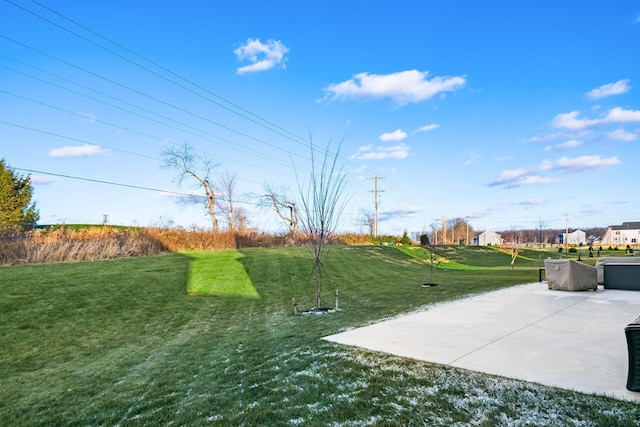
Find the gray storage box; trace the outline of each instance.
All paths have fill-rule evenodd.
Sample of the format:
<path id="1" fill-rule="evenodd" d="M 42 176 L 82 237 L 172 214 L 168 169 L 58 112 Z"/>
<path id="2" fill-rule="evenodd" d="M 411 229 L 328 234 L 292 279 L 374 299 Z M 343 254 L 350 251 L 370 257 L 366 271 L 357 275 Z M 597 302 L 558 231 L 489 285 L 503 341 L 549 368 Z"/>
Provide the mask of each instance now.
<path id="1" fill-rule="evenodd" d="M 640 264 L 625 264 L 604 264 L 604 288 L 608 289 L 631 290 L 640 290 Z"/>
<path id="2" fill-rule="evenodd" d="M 640 257 L 635 256 L 633 257 L 605 257 L 599 258 L 596 262 L 597 276 L 598 284 L 605 284 L 604 265 L 609 264 L 636 264 L 640 265 Z"/>

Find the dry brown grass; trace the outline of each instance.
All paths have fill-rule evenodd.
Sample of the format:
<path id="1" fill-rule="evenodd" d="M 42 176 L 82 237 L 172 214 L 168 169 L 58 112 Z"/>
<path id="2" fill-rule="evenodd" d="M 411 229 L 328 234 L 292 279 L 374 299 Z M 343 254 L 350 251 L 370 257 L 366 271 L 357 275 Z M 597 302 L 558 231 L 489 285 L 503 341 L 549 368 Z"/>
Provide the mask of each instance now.
<path id="1" fill-rule="evenodd" d="M 251 230 L 213 233 L 208 230 L 173 228 L 126 229 L 106 226 L 89 226 L 78 229 L 62 226 L 49 229 L 38 229 L 20 236 L 13 236 L 0 239 L 0 265 L 101 260 L 126 257 L 151 255 L 166 251 L 216 250 L 258 247 L 300 246 L 307 244 L 304 234 L 299 233 L 294 235 L 273 234 Z M 357 245 L 370 243 L 369 236 L 353 234 L 344 234 L 333 239 L 333 244 Z"/>
<path id="2" fill-rule="evenodd" d="M 0 247 L 0 265 L 11 265 L 31 263 L 69 262 L 76 261 L 101 260 L 137 256 L 144 256 L 157 254 L 166 250 L 163 245 L 144 231 L 123 230 L 94 228 L 77 231 L 67 230 L 64 227 L 50 233 L 42 233 L 39 229 L 18 240 L 3 240 Z"/>
<path id="3" fill-rule="evenodd" d="M 304 235 L 299 234 L 292 236 L 267 233 L 253 230 L 246 230 L 235 232 L 223 232 L 213 233 L 208 230 L 187 230 L 179 228 L 151 228 L 146 230 L 150 235 L 165 246 L 170 251 L 208 250 L 237 249 L 255 247 L 297 246 L 305 243 Z"/>
<path id="4" fill-rule="evenodd" d="M 372 236 L 365 234 L 346 233 L 338 235 L 336 240 L 338 244 L 351 245 L 367 245 L 372 243 Z"/>

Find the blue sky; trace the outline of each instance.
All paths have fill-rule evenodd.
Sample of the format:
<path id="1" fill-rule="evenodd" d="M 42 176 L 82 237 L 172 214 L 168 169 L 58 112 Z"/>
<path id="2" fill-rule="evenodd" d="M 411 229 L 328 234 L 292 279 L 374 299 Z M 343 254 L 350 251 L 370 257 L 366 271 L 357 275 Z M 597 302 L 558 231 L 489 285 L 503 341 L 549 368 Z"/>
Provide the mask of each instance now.
<path id="1" fill-rule="evenodd" d="M 270 210 L 259 207 L 250 195 L 264 194 L 264 184 L 296 193 L 296 171 L 303 179 L 309 171 L 309 134 L 317 147 L 342 142 L 340 156 L 348 175 L 348 204 L 341 223 L 344 230 L 364 231 L 362 210 L 373 210 L 373 177 L 380 176 L 380 233 L 428 230 L 436 218 L 468 217 L 475 230 L 531 228 L 563 228 L 568 214 L 570 228 L 600 226 L 640 220 L 640 54 L 640 3 L 628 1 L 505 2 L 385 1 L 260 2 L 248 1 L 220 2 L 134 1 L 87 2 L 10 0 L 0 3 L 0 109 L 1 155 L 12 167 L 30 170 L 42 223 L 99 223 L 105 214 L 113 224 L 209 226 L 205 210 L 178 204 L 172 192 L 198 192 L 187 180 L 178 185 L 172 172 L 162 168 L 161 153 L 174 144 L 189 144 L 218 163 L 217 172 L 235 174 L 251 226 L 270 231 L 286 228 Z M 122 183 L 133 187 L 109 185 L 87 180 Z"/>

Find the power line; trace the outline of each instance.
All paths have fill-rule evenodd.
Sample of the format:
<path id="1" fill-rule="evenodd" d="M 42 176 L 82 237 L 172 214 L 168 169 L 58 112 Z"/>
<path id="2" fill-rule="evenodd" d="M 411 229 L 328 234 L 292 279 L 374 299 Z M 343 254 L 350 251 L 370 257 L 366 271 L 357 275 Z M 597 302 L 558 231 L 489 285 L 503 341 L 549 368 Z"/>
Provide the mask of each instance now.
<path id="1" fill-rule="evenodd" d="M 24 172 L 53 176 L 70 179 L 116 186 L 163 193 L 202 199 L 206 200 L 208 197 L 190 193 L 186 193 L 143 186 L 115 182 L 75 176 L 29 169 L 23 168 L 13 167 L 10 169 L 18 170 Z M 255 203 L 236 200 L 233 200 L 234 203 L 239 203 L 259 206 L 259 204 Z M 220 198 L 220 196 L 216 195 L 216 199 L 223 201 L 229 201 L 228 199 Z"/>
<path id="2" fill-rule="evenodd" d="M 45 9 L 89 32 L 135 56 L 204 92 L 221 100 L 241 111 L 241 112 L 228 107 L 186 86 L 118 53 L 75 32 L 53 21 L 19 5 L 9 0 L 4 0 L 8 3 L 26 12 L 103 50 L 164 80 L 171 83 L 184 90 L 209 102 L 271 131 L 307 148 L 311 148 L 305 139 L 246 109 L 220 96 L 198 84 L 184 77 L 116 42 L 66 16 L 34 0 L 32 2 Z M 239 132 L 218 123 L 212 122 L 228 130 Z M 341 159 L 345 162 L 355 165 L 351 160 Z M 245 134 L 242 134 L 247 137 L 251 137 Z M 259 142 L 266 143 L 264 140 Z"/>
<path id="3" fill-rule="evenodd" d="M 88 144 L 94 145 L 99 147 L 132 155 L 150 159 L 160 161 L 161 159 L 125 150 L 120 149 L 113 147 L 105 145 L 99 144 L 85 140 L 75 138 L 54 133 L 30 127 L 8 122 L 0 120 L 0 124 L 2 124 L 19 128 L 35 132 L 52 136 L 73 141 Z"/>
<path id="4" fill-rule="evenodd" d="M 207 100 L 229 111 L 285 137 L 290 138 L 265 125 L 266 123 L 283 131 L 300 140 L 295 142 L 308 147 L 306 143 L 301 143 L 302 138 L 266 119 L 249 111 L 234 103 L 154 62 L 118 43 L 34 0 L 32 2 L 49 11 L 120 48 L 127 52 L 172 75 L 200 90 L 256 118 L 252 119 L 241 113 L 217 102 L 188 87 L 173 80 L 85 37 L 72 31 L 9 0 L 5 0 L 10 4 L 19 8 L 93 45 L 134 65 L 199 97 Z M 143 92 L 98 74 L 11 38 L 0 34 L 2 38 L 93 76 L 147 98 L 153 101 L 170 107 L 189 115 L 268 146 L 308 160 L 308 158 L 299 154 L 293 154 L 280 147 L 216 122 Z M 72 91 L 77 94 L 111 106 L 158 123 L 204 139 L 204 137 L 125 109 L 95 98 Z M 395 183 L 389 182 L 390 186 L 394 188 L 395 192 L 411 204 L 409 199 Z M 231 148 L 246 152 L 239 143 L 229 141 Z M 204 131 L 166 117 L 159 115 L 164 118 L 204 133 Z M 103 92 L 83 86 L 86 89 L 108 96 Z M 340 158 L 348 164 L 358 165 L 354 162 Z M 111 97 L 119 102 L 127 103 L 122 99 Z M 256 151 L 250 150 L 251 155 L 259 155 Z M 160 139 L 147 134 L 141 133 L 145 136 Z M 138 132 L 132 129 L 124 128 L 132 132 Z M 135 105 L 128 103 L 136 108 L 143 108 Z M 149 110 L 145 110 L 153 114 L 159 114 Z M 209 141 L 223 145 L 218 141 Z M 106 122 L 99 121 L 105 124 L 113 125 Z M 259 124 L 257 120 L 264 122 Z M 275 162 L 281 162 L 278 158 Z"/>
<path id="5" fill-rule="evenodd" d="M 253 150 L 246 149 L 241 145 L 227 139 L 178 121 L 144 108 L 72 81 L 21 62 L 0 54 L 1 56 L 69 82 L 113 99 L 178 124 L 185 127 L 217 139 L 212 139 L 202 135 L 152 118 L 105 101 L 40 78 L 5 66 L 0 64 L 0 67 L 66 91 L 103 104 L 167 127 L 173 129 L 186 133 L 224 147 L 230 148 L 247 154 L 251 154 L 284 166 L 289 165 L 275 157 Z M 19 95 L 4 91 L 0 91 L 10 95 L 71 114 L 83 116 L 81 114 L 64 109 Z M 106 122 L 98 119 L 93 120 L 111 126 L 119 127 L 126 130 L 136 133 L 140 133 L 135 130 Z M 145 136 L 164 141 L 166 139 L 141 133 Z M 253 166 L 235 159 L 228 159 L 236 162 Z M 221 159 L 226 157 L 218 155 Z"/>
<path id="6" fill-rule="evenodd" d="M 268 146 L 277 150 L 282 151 L 292 156 L 300 157 L 309 160 L 305 156 L 291 152 L 276 145 L 252 136 L 202 116 L 163 100 L 101 75 L 74 64 L 70 62 L 18 41 L 0 33 L 0 37 L 18 45 L 71 67 L 122 88 L 149 99 L 155 102 L 169 107 L 186 114 L 229 131 L 236 134 L 255 141 Z"/>
<path id="7" fill-rule="evenodd" d="M 27 130 L 60 138 L 92 145 L 111 150 L 135 156 L 146 158 L 157 161 L 162 161 L 162 159 L 126 150 L 121 149 L 106 145 L 55 133 L 27 126 L 0 120 L 1 124 Z M 65 113 L 84 118 L 88 118 L 84 114 L 71 111 L 42 102 L 5 91 L 0 88 L 0 92 L 8 95 L 60 111 Z M 92 118 L 93 121 L 106 125 L 118 128 L 150 138 L 161 141 L 166 141 L 162 138 L 141 132 L 125 127 L 97 119 Z M 253 167 L 260 167 L 233 159 L 227 159 Z M 242 179 L 243 181 L 254 182 L 246 179 Z M 226 158 L 223 156 L 217 156 L 221 158 Z M 271 172 L 271 170 L 265 169 Z M 169 143 L 176 144 L 171 142 Z"/>
<path id="8" fill-rule="evenodd" d="M 266 123 L 293 136 L 302 140 L 302 138 L 285 129 L 280 127 L 266 119 L 251 112 L 192 81 L 143 56 L 121 44 L 93 30 L 37 1 L 32 0 L 32 2 L 62 18 L 135 56 L 181 80 L 188 83 L 197 88 L 258 119 L 263 123 L 251 119 L 232 109 L 210 99 L 148 68 L 143 66 L 138 63 L 72 31 L 34 12 L 16 4 L 10 0 L 4 0 L 9 3 L 81 39 L 155 75 L 182 88 L 227 110 L 244 118 L 275 132 L 263 124 Z M 288 135 L 287 138 L 292 139 Z"/>

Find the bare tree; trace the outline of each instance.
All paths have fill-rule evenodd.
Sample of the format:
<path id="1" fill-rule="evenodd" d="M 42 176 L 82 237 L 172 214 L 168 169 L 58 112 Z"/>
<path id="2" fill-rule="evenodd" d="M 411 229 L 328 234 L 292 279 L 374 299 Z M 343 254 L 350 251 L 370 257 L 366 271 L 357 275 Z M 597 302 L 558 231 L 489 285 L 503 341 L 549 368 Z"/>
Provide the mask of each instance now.
<path id="1" fill-rule="evenodd" d="M 311 246 L 314 264 L 313 271 L 315 278 L 315 309 L 320 310 L 321 271 L 327 248 L 335 234 L 339 222 L 339 218 L 345 206 L 344 193 L 346 182 L 346 176 L 342 167 L 337 164 L 341 143 L 335 153 L 330 152 L 330 142 L 326 148 L 320 161 L 316 162 L 315 149 L 310 136 L 311 156 L 311 169 L 309 181 L 305 187 L 298 179 L 298 185 L 302 207 L 300 222 Z"/>
<path id="2" fill-rule="evenodd" d="M 221 193 L 215 200 L 215 204 L 219 211 L 224 217 L 227 223 L 228 228 L 230 232 L 241 230 L 245 228 L 247 220 L 244 210 L 235 203 L 238 199 L 237 192 L 237 183 L 236 176 L 232 174 L 226 173 L 221 177 L 220 182 Z"/>
<path id="3" fill-rule="evenodd" d="M 180 185 L 186 177 L 191 177 L 196 180 L 203 189 L 205 193 L 204 201 L 200 198 L 193 197 L 186 202 L 191 203 L 204 203 L 212 222 L 212 228 L 213 232 L 218 232 L 218 225 L 215 212 L 216 202 L 216 196 L 210 181 L 210 176 L 218 165 L 210 159 L 196 154 L 194 149 L 186 143 L 180 146 L 174 146 L 162 152 L 162 158 L 164 162 L 163 167 L 167 169 L 171 169 L 177 171 L 177 181 Z"/>
<path id="4" fill-rule="evenodd" d="M 289 196 L 285 190 L 277 191 L 267 184 L 265 184 L 265 190 L 266 194 L 262 197 L 269 201 L 270 206 L 272 206 L 279 217 L 289 225 L 289 235 L 293 235 L 298 229 L 299 225 L 298 214 L 298 208 L 292 197 Z"/>
<path id="5" fill-rule="evenodd" d="M 375 214 L 371 211 L 367 209 L 362 209 L 363 223 L 367 226 L 369 231 L 369 235 L 372 236 L 374 235 L 375 223 Z"/>

